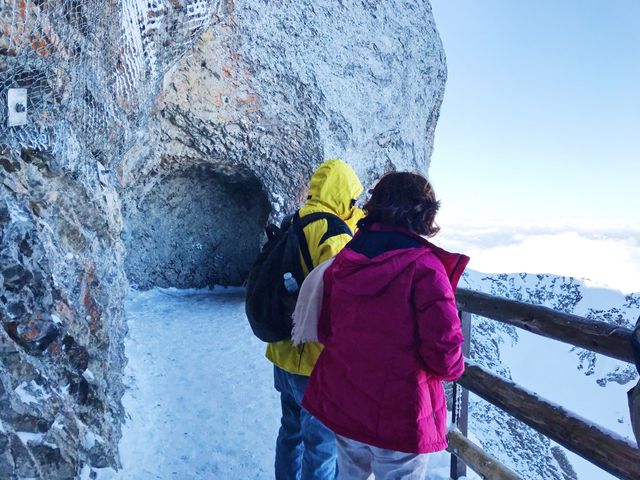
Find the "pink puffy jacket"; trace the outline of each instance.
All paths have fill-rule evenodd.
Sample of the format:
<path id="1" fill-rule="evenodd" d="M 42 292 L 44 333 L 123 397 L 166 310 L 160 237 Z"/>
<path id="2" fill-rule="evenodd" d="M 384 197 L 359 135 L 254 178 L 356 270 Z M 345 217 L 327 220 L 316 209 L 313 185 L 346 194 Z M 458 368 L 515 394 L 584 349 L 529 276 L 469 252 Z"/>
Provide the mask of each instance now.
<path id="1" fill-rule="evenodd" d="M 319 338 L 325 347 L 313 371 L 303 399 L 303 406 L 337 434 L 381 448 L 412 453 L 425 453 L 443 450 L 447 447 L 446 434 L 447 412 L 442 380 L 452 381 L 458 379 L 464 371 L 464 361 L 461 348 L 463 340 L 454 294 L 455 287 L 470 258 L 463 255 L 448 253 L 409 231 L 378 224 L 367 227 L 371 231 L 398 231 L 419 241 L 419 248 L 403 248 L 387 251 L 371 258 L 356 252 L 348 246 L 340 252 L 324 276 L 325 286 L 322 311 L 318 329 Z"/>

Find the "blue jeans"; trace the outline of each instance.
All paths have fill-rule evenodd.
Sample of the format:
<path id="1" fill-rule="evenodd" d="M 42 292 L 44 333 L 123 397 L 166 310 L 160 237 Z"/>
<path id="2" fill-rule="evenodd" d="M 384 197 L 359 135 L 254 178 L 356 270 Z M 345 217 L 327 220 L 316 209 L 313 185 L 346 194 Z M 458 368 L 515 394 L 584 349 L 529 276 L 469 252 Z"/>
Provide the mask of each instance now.
<path id="1" fill-rule="evenodd" d="M 306 376 L 293 374 L 274 366 L 274 388 L 281 393 L 282 418 L 276 445 L 275 474 L 276 480 L 334 480 L 336 476 L 336 449 L 335 434 L 302 407 L 301 403 L 308 380 Z"/>

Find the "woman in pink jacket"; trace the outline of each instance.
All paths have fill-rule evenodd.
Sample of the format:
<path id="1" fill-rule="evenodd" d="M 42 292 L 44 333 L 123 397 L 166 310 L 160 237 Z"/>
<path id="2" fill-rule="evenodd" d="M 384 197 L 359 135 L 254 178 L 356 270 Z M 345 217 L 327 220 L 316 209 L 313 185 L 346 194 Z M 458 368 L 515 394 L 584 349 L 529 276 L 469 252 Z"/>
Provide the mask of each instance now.
<path id="1" fill-rule="evenodd" d="M 364 208 L 368 215 L 361 221 L 359 233 L 337 256 L 324 276 L 324 297 L 318 327 L 318 335 L 324 349 L 312 374 L 304 396 L 303 406 L 337 434 L 339 479 L 365 479 L 373 472 L 377 480 L 407 478 L 423 479 L 426 475 L 428 454 L 445 449 L 447 416 L 446 403 L 442 382 L 457 380 L 465 370 L 461 347 L 463 340 L 454 294 L 455 287 L 469 259 L 465 256 L 446 252 L 424 239 L 438 232 L 434 219 L 439 206 L 430 183 L 421 175 L 405 172 L 388 173 L 378 182 Z"/>

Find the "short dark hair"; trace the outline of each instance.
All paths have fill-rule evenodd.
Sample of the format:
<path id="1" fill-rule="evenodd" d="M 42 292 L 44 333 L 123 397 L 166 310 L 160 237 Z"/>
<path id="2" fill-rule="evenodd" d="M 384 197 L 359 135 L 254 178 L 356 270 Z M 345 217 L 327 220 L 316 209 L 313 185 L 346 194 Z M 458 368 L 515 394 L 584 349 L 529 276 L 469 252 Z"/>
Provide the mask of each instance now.
<path id="1" fill-rule="evenodd" d="M 384 175 L 370 192 L 371 196 L 363 208 L 367 215 L 361 222 L 361 228 L 374 223 L 389 224 L 402 227 L 420 235 L 433 236 L 441 229 L 435 224 L 435 217 L 441 203 L 436 200 L 435 193 L 429 181 L 422 175 L 409 172 L 391 172 Z"/>

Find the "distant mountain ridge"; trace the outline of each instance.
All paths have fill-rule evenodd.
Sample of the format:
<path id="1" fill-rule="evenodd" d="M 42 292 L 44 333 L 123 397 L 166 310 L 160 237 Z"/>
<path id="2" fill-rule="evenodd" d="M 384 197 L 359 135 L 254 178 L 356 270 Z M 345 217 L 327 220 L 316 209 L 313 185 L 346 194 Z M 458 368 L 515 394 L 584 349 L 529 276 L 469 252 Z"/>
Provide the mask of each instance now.
<path id="1" fill-rule="evenodd" d="M 611 411 L 597 418 L 588 400 L 566 408 L 585 408 L 580 413 L 605 426 L 624 435 L 630 434 L 628 414 L 625 418 L 623 392 L 638 378 L 634 365 L 617 361 L 577 348 L 537 336 L 511 326 L 479 317 L 474 315 L 472 321 L 471 359 L 505 377 L 531 388 L 530 382 L 536 386 L 533 390 L 550 399 L 580 397 L 596 400 L 604 395 L 612 405 Z M 617 290 L 591 285 L 586 281 L 571 277 L 546 274 L 489 274 L 468 270 L 460 281 L 460 287 L 537 305 L 543 305 L 565 313 L 570 313 L 631 328 L 640 314 L 640 293 L 625 294 Z M 486 449 L 526 479 L 583 480 L 613 478 L 570 453 L 495 407 L 472 395 L 470 406 L 470 434 Z M 552 374 L 548 381 L 540 380 L 540 370 L 545 368 L 563 379 L 562 386 L 555 385 Z"/>

